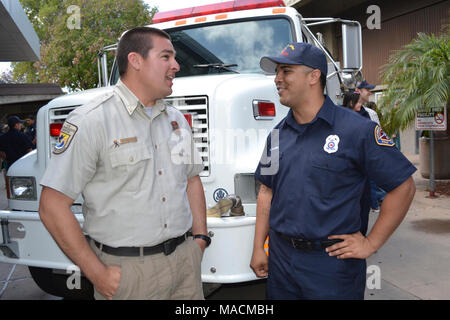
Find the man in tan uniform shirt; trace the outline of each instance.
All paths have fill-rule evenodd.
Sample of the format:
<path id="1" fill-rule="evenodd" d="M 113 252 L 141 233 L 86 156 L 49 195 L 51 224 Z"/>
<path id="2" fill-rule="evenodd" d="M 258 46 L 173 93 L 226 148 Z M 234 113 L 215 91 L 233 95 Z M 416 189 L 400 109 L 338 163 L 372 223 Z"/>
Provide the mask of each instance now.
<path id="1" fill-rule="evenodd" d="M 113 91 L 74 110 L 67 118 L 47 170 L 41 182 L 42 190 L 39 213 L 43 222 L 65 254 L 74 262 L 94 285 L 96 299 L 203 299 L 200 264 L 203 252 L 209 241 L 206 235 L 206 208 L 203 188 L 199 175 L 203 168 L 201 158 L 193 143 L 190 127 L 182 114 L 174 108 L 166 105 L 160 100 L 172 93 L 172 81 L 180 67 L 175 59 L 175 51 L 168 35 L 158 29 L 143 27 L 133 29 L 124 34 L 119 43 L 117 56 L 120 78 Z M 85 219 L 82 231 L 70 209 L 71 205 L 81 192 L 84 198 L 83 211 Z M 195 239 L 190 238 L 187 233 L 191 228 Z M 83 231 L 91 238 L 86 241 Z"/>

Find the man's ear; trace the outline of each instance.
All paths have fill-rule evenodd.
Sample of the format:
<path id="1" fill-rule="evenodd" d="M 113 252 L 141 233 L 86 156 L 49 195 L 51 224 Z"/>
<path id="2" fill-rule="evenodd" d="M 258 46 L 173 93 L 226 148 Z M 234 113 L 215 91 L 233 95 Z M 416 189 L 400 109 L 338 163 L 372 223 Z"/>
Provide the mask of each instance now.
<path id="1" fill-rule="evenodd" d="M 130 67 L 137 71 L 139 71 L 141 67 L 142 57 L 136 52 L 130 52 L 127 57 L 128 57 L 128 63 Z"/>
<path id="2" fill-rule="evenodd" d="M 320 79 L 321 73 L 318 69 L 314 69 L 310 74 L 310 84 L 313 85 L 317 83 L 320 83 Z"/>

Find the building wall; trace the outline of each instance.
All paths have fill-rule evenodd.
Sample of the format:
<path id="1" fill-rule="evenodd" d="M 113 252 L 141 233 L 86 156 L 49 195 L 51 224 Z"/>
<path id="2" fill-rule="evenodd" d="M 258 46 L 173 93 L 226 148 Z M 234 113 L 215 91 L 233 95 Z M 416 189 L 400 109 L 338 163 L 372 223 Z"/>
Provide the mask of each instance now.
<path id="1" fill-rule="evenodd" d="M 383 6 L 384 2 L 380 4 L 381 16 L 381 29 L 377 30 L 376 29 L 370 30 L 364 27 L 362 36 L 363 38 L 363 62 L 364 60 L 363 74 L 369 83 L 382 84 L 380 73 L 382 66 L 388 63 L 389 56 L 396 50 L 400 49 L 405 45 L 409 43 L 415 38 L 419 32 L 439 34 L 442 32 L 442 25 L 450 23 L 449 19 L 450 1 L 440 1 L 436 3 L 430 3 L 430 1 L 418 1 L 415 6 L 413 0 L 411 5 L 405 6 L 404 1 L 392 1 L 389 6 Z"/>
<path id="2" fill-rule="evenodd" d="M 315 0 L 304 5 L 300 2 L 297 9 L 306 17 L 330 16 L 359 21 L 362 27 L 363 55 L 363 76 L 369 83 L 378 85 L 376 90 L 381 93 L 384 88 L 380 74 L 382 66 L 388 63 L 389 57 L 394 51 L 400 49 L 417 37 L 418 32 L 439 34 L 443 32 L 443 26 L 450 23 L 450 0 L 363 0 L 359 1 L 355 0 Z M 313 33 L 320 32 L 324 34 L 325 42 L 337 60 L 341 60 L 342 51 L 340 30 L 337 26 L 333 28 L 333 33 L 328 32 L 327 27 L 313 28 Z M 400 133 L 401 151 L 407 154 L 414 154 L 418 152 L 417 145 L 417 136 L 413 122 L 410 127 Z M 377 5 L 380 9 L 381 24 L 379 29 L 368 29 L 367 21 L 373 12 L 367 13 L 367 8 L 371 5 Z M 329 39 L 330 34 L 335 39 Z M 371 100 L 375 100 L 374 95 Z"/>

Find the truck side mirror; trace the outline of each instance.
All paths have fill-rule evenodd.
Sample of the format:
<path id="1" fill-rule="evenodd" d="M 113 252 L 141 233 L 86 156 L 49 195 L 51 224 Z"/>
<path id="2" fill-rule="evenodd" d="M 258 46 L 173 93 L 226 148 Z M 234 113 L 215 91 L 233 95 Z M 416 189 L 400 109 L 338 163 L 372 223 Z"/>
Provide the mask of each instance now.
<path id="1" fill-rule="evenodd" d="M 351 22 L 346 22 L 342 24 L 342 38 L 343 58 L 343 62 L 342 64 L 343 70 L 361 70 L 362 66 L 362 47 L 361 26 L 357 21 L 353 21 Z"/>
<path id="2" fill-rule="evenodd" d="M 109 82 L 110 78 L 108 72 L 108 63 L 107 58 L 108 60 L 107 53 L 110 51 L 115 51 L 117 48 L 118 43 L 106 46 L 99 51 L 97 55 L 98 75 L 98 87 L 104 87 L 109 85 Z"/>
<path id="3" fill-rule="evenodd" d="M 107 56 L 107 51 L 103 50 L 102 49 L 97 56 L 98 72 L 98 76 L 99 80 L 98 87 L 108 86 L 108 77 Z"/>

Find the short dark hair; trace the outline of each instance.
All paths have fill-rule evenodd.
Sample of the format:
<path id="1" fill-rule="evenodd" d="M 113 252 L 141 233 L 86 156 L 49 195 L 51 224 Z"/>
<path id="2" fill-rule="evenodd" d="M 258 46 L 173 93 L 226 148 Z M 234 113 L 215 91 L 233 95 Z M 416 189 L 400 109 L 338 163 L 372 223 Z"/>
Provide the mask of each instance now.
<path id="1" fill-rule="evenodd" d="M 142 56 L 146 60 L 148 53 L 153 47 L 152 36 L 160 36 L 171 40 L 170 35 L 164 31 L 156 28 L 150 27 L 137 27 L 127 31 L 121 38 L 118 45 L 116 56 L 117 64 L 120 76 L 122 76 L 126 73 L 128 66 L 128 53 L 135 52 Z"/>
<path id="2" fill-rule="evenodd" d="M 343 102 L 343 106 L 349 108 L 349 109 L 353 109 L 358 102 L 360 97 L 359 93 L 354 91 L 346 91 L 348 92 L 344 92 Z"/>
<path id="3" fill-rule="evenodd" d="M 326 75 L 321 73 L 320 80 L 321 86 L 323 91 L 326 87 L 326 83 L 327 79 Z"/>

